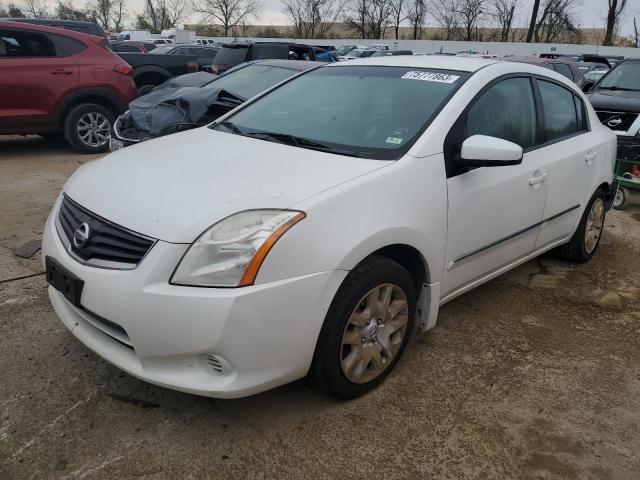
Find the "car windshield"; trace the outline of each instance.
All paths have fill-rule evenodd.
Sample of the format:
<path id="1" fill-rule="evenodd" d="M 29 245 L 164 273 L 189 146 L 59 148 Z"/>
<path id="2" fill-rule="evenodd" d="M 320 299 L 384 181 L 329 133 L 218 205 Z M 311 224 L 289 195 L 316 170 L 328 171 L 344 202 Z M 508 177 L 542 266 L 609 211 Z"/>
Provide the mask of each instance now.
<path id="1" fill-rule="evenodd" d="M 301 72 L 292 69 L 258 64 L 252 64 L 221 76 L 209 84 L 213 87 L 226 90 L 245 99 L 248 99 L 278 83 Z"/>
<path id="2" fill-rule="evenodd" d="M 215 63 L 222 65 L 236 65 L 244 62 L 247 52 L 248 46 L 244 46 L 242 47 L 225 47 L 220 49 L 217 54 L 215 58 Z"/>
<path id="3" fill-rule="evenodd" d="M 226 132 L 338 154 L 384 160 L 397 159 L 407 151 L 445 103 L 469 76 L 466 72 L 431 70 L 403 67 L 361 66 L 335 66 L 313 70 L 281 86 L 222 122 L 210 127 Z"/>
<path id="4" fill-rule="evenodd" d="M 598 84 L 598 89 L 624 90 L 640 91 L 640 61 L 633 61 L 631 62 L 625 62 L 618 65 L 607 73 Z"/>
<path id="5" fill-rule="evenodd" d="M 368 53 L 368 51 L 366 50 L 357 50 L 357 49 L 352 51 L 347 55 L 358 58 L 362 56 L 366 53 Z"/>
<path id="6" fill-rule="evenodd" d="M 355 48 L 354 46 L 341 46 L 336 49 L 336 54 L 339 55 L 344 55 L 349 52 Z"/>

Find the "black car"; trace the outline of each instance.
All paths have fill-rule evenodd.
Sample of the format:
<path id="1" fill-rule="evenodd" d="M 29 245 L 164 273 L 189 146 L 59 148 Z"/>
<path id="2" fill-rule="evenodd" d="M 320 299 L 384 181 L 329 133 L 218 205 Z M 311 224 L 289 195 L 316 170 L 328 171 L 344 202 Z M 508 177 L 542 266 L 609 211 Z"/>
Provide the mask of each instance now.
<path id="1" fill-rule="evenodd" d="M 204 125 L 213 121 L 258 94 L 281 82 L 302 72 L 325 64 L 321 62 L 282 60 L 259 60 L 241 65 L 220 76 L 202 72 L 184 75 L 171 79 L 148 94 L 135 100 L 129 104 L 129 110 L 118 118 L 114 126 L 114 134 L 111 139 L 111 149 L 116 150 L 123 147 L 151 139 Z"/>
<path id="2" fill-rule="evenodd" d="M 43 26 L 56 27 L 103 37 L 107 40 L 107 36 L 103 28 L 96 23 L 90 22 L 66 20 L 33 18 L 7 18 L 2 21 L 21 22 Z"/>
<path id="3" fill-rule="evenodd" d="M 216 74 L 221 74 L 233 67 L 248 61 L 266 59 L 312 60 L 316 60 L 314 50 L 311 46 L 287 42 L 255 42 L 253 43 L 231 43 L 221 45 L 218 53 L 212 66 L 212 72 Z"/>
<path id="4" fill-rule="evenodd" d="M 192 44 L 168 44 L 166 45 L 160 45 L 150 53 L 155 55 L 160 54 L 183 55 L 192 55 L 196 57 L 196 60 L 201 70 L 209 71 L 219 49 L 213 46 L 198 45 Z"/>
<path id="5" fill-rule="evenodd" d="M 617 64 L 602 77 L 589 92 L 588 96 L 601 122 L 606 126 L 612 129 L 618 136 L 618 158 L 629 160 L 640 160 L 640 58 L 624 60 Z"/>

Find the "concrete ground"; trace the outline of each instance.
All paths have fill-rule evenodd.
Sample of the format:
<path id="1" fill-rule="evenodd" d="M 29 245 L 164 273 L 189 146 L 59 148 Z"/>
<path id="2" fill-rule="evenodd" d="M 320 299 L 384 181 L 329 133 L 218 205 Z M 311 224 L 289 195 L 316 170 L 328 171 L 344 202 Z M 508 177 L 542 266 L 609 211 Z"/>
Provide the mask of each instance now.
<path id="1" fill-rule="evenodd" d="M 414 339 L 394 373 L 378 390 L 352 402 L 338 402 L 319 394 L 302 381 L 250 398 L 226 401 L 195 397 L 146 384 L 118 371 L 75 340 L 56 317 L 47 299 L 39 255 L 26 261 L 11 254 L 15 246 L 40 237 L 45 218 L 66 177 L 91 157 L 74 154 L 63 143 L 11 137 L 0 139 L 0 479 L 167 478 L 268 479 L 272 478 L 543 479 L 640 479 L 640 200 L 623 212 L 613 211 L 606 220 L 606 232 L 597 255 L 586 265 L 568 265 L 545 255 L 445 305 L 435 329 Z"/>

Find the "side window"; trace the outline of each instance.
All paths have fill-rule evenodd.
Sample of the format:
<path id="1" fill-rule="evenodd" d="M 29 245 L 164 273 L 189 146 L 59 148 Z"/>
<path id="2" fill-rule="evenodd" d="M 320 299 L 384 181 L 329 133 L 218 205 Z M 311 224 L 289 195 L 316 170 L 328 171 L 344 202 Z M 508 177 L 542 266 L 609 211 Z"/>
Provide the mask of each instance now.
<path id="1" fill-rule="evenodd" d="M 546 64 L 542 66 L 545 68 L 546 68 L 550 70 L 554 70 L 553 65 L 554 64 Z"/>
<path id="2" fill-rule="evenodd" d="M 544 115 L 544 119 L 546 140 L 550 141 L 574 134 L 581 130 L 578 126 L 578 117 L 574 100 L 575 95 L 569 90 L 557 84 L 542 80 L 538 80 L 539 87 Z"/>
<path id="3" fill-rule="evenodd" d="M 513 142 L 524 148 L 533 146 L 536 142 L 536 109 L 533 91 L 530 78 L 511 78 L 499 82 L 490 87 L 472 106 L 467 113 L 465 138 L 478 134 L 496 137 Z"/>
<path id="4" fill-rule="evenodd" d="M 75 55 L 86 49 L 86 45 L 80 41 L 70 37 L 62 35 L 53 34 L 49 34 L 50 38 L 54 41 L 56 48 L 58 56 L 68 56 Z"/>
<path id="5" fill-rule="evenodd" d="M 53 41 L 45 34 L 37 32 L 6 30 L 0 30 L 0 58 L 5 57 L 56 57 L 56 50 Z"/>
<path id="6" fill-rule="evenodd" d="M 555 70 L 559 73 L 567 78 L 572 81 L 574 80 L 572 72 L 569 66 L 565 64 L 559 63 L 555 64 L 554 63 Z"/>

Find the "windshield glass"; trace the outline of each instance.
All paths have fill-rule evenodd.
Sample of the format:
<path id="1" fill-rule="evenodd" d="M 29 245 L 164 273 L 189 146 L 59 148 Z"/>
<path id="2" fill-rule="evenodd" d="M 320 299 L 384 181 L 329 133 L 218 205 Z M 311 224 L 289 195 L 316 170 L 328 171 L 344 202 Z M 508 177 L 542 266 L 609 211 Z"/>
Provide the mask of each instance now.
<path id="1" fill-rule="evenodd" d="M 606 89 L 636 90 L 640 91 L 640 62 L 636 61 L 624 62 L 608 72 L 598 85 L 598 88 Z"/>
<path id="2" fill-rule="evenodd" d="M 449 98 L 470 75 L 465 72 L 430 70 L 402 67 L 360 66 L 319 67 L 283 85 L 230 117 L 226 121 L 211 127 L 223 131 L 339 154 L 386 160 L 397 159 L 407 151 Z"/>
<path id="3" fill-rule="evenodd" d="M 278 83 L 301 72 L 291 69 L 257 64 L 253 64 L 228 73 L 214 81 L 210 85 L 216 88 L 224 89 L 245 99 L 248 99 Z"/>
<path id="4" fill-rule="evenodd" d="M 215 58 L 215 63 L 222 65 L 236 65 L 244 62 L 247 53 L 248 47 L 237 47 L 232 48 L 226 47 L 219 50 Z"/>
<path id="5" fill-rule="evenodd" d="M 344 55 L 349 52 L 355 48 L 354 46 L 341 46 L 336 49 L 336 54 L 339 55 Z"/>
<path id="6" fill-rule="evenodd" d="M 363 56 L 366 52 L 367 53 L 369 52 L 365 50 L 356 50 L 358 49 L 351 51 L 348 55 L 352 57 L 358 58 Z"/>

